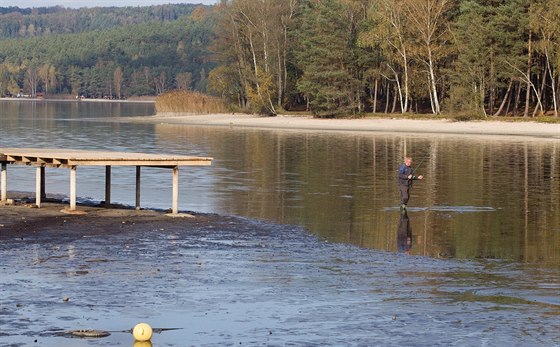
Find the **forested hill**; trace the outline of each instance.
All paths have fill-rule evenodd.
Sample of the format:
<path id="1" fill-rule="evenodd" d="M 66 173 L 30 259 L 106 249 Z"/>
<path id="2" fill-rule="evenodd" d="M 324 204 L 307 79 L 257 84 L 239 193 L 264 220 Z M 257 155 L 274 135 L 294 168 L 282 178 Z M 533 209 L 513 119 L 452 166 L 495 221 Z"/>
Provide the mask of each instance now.
<path id="1" fill-rule="evenodd" d="M 467 117 L 502 116 L 534 117 L 552 114 L 560 120 L 560 0 L 272 0 L 222 0 L 214 6 L 174 5 L 144 7 L 98 8 L 74 10 L 56 7 L 25 10 L 2 9 L 0 16 L 0 95 L 58 94 L 118 98 L 136 95 L 157 95 L 172 89 L 192 89 L 217 95 L 242 109 L 273 115 L 280 110 L 307 109 L 317 116 L 328 117 L 368 112 L 401 113 L 463 114 Z"/>
<path id="2" fill-rule="evenodd" d="M 0 7 L 0 39 L 9 38 L 20 38 L 65 33 L 78 33 L 96 30 L 103 30 L 137 24 L 152 22 L 173 21 L 192 13 L 197 6 L 192 4 L 181 4 L 173 5 L 166 5 L 139 7 L 104 7 L 71 9 L 58 6 L 54 7 L 27 8 L 9 7 Z"/>
<path id="3" fill-rule="evenodd" d="M 188 5 L 165 5 L 163 6 L 113 8 L 98 8 L 74 10 L 61 8 L 33 9 L 30 14 L 23 10 L 2 15 L 1 24 L 4 36 L 17 36 L 17 38 L 0 38 L 0 95 L 13 95 L 22 94 L 32 96 L 53 94 L 102 98 L 122 98 L 145 95 L 156 95 L 171 89 L 192 89 L 205 91 L 207 73 L 214 66 L 209 57 L 208 48 L 212 40 L 215 23 L 212 7 Z M 12 19 L 11 26 L 5 22 L 5 18 L 20 18 L 19 23 Z"/>

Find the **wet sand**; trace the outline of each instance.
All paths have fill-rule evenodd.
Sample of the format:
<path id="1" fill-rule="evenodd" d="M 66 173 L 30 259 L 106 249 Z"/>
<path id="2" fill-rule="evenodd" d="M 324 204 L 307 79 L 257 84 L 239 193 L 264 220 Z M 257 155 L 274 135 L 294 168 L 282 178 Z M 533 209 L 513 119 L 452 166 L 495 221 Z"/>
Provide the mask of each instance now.
<path id="1" fill-rule="evenodd" d="M 483 121 L 458 122 L 450 120 L 421 120 L 390 118 L 331 119 L 316 119 L 309 116 L 296 116 L 280 115 L 276 117 L 266 117 L 242 114 L 218 114 L 198 115 L 174 113 L 161 113 L 152 117 L 135 118 L 136 121 L 143 121 L 174 124 L 260 128 L 271 129 L 307 130 L 365 132 L 432 134 L 490 135 L 533 137 L 560 140 L 560 124 L 550 124 L 531 122 Z"/>
<path id="2" fill-rule="evenodd" d="M 4 346 L 135 346 L 131 334 L 115 332 L 105 338 L 85 340 L 58 336 L 57 332 L 76 329 L 125 330 L 142 321 L 159 328 L 182 328 L 153 335 L 153 346 L 285 346 L 403 346 L 476 346 L 485 345 L 552 346 L 560 344 L 560 303 L 558 296 L 557 269 L 543 269 L 524 264 L 495 261 L 463 261 L 434 259 L 363 249 L 348 245 L 328 243 L 297 227 L 235 217 L 193 213 L 194 218 L 169 218 L 161 211 L 101 208 L 92 206 L 78 206 L 86 215 L 70 215 L 59 212 L 66 205 L 50 202 L 39 210 L 22 201 L 14 206 L 0 206 L 0 268 L 2 279 L 0 286 L 0 338 Z"/>

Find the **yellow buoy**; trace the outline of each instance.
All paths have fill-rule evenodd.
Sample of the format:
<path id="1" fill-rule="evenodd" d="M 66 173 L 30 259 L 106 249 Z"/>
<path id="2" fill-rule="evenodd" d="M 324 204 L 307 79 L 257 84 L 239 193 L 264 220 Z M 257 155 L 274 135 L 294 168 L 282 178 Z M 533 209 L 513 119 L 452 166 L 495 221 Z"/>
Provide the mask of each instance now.
<path id="1" fill-rule="evenodd" d="M 133 327 L 133 335 L 136 341 L 148 341 L 152 338 L 153 331 L 150 325 L 146 323 L 140 323 Z"/>

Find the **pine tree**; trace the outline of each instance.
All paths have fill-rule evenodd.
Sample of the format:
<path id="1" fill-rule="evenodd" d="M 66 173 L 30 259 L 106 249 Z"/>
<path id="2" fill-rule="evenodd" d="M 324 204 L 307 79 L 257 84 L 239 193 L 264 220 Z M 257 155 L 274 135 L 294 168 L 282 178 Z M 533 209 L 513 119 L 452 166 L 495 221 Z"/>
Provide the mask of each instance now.
<path id="1" fill-rule="evenodd" d="M 299 46 L 296 52 L 297 63 L 303 73 L 298 83 L 298 88 L 309 101 L 310 108 L 314 115 L 321 117 L 328 117 L 340 114 L 358 111 L 361 95 L 360 82 L 353 74 L 355 59 L 355 50 L 356 37 L 352 27 L 351 9 L 336 0 L 325 0 L 318 2 L 309 2 L 298 20 L 299 28 L 295 33 Z"/>

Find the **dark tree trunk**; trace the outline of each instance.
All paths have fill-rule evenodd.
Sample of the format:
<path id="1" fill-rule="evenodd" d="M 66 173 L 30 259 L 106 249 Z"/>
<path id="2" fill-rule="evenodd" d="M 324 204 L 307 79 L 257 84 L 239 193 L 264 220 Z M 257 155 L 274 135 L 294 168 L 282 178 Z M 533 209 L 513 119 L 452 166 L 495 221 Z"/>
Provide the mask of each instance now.
<path id="1" fill-rule="evenodd" d="M 518 111 L 520 99 L 521 91 L 521 82 L 519 82 L 519 83 L 517 86 L 517 91 L 514 106 L 513 115 L 515 118 L 518 114 Z"/>
<path id="2" fill-rule="evenodd" d="M 375 79 L 374 88 L 374 94 L 373 109 L 373 113 L 375 113 L 377 109 L 377 103 L 378 85 L 378 78 Z"/>
<path id="3" fill-rule="evenodd" d="M 389 83 L 387 80 L 386 85 L 386 97 L 385 108 L 384 113 L 386 114 L 388 113 L 389 101 Z"/>
<path id="4" fill-rule="evenodd" d="M 507 116 L 509 113 L 510 108 L 511 104 L 511 100 L 513 99 L 515 92 L 513 89 L 511 92 L 511 96 L 508 97 L 507 107 L 505 112 L 505 116 Z M 513 80 L 511 81 L 512 83 L 513 85 Z"/>

